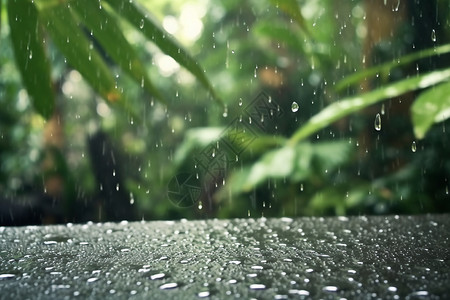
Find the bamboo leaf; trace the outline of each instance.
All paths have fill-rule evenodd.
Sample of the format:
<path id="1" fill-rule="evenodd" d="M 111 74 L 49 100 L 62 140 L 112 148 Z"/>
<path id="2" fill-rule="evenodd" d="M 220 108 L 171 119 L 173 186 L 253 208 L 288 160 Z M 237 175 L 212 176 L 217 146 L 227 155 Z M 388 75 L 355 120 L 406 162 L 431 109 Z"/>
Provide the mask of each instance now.
<path id="1" fill-rule="evenodd" d="M 112 102 L 119 100 L 120 96 L 119 92 L 115 87 L 115 81 L 109 69 L 97 50 L 91 46 L 85 34 L 80 27 L 72 10 L 64 1 L 59 4 L 53 5 L 42 6 L 39 16 L 43 24 L 46 24 L 46 29 L 50 34 L 53 41 L 66 58 L 68 63 L 74 68 L 79 71 L 89 84 L 105 99 Z"/>
<path id="2" fill-rule="evenodd" d="M 214 99 L 223 105 L 222 101 L 209 81 L 204 71 L 195 59 L 179 44 L 172 38 L 159 26 L 157 21 L 152 16 L 149 12 L 143 10 L 143 8 L 137 6 L 133 1 L 125 0 L 106 0 L 115 11 L 149 39 L 164 52 L 171 57 L 195 76 L 210 93 Z"/>
<path id="3" fill-rule="evenodd" d="M 152 83 L 144 68 L 142 63 L 131 46 L 126 39 L 117 23 L 117 20 L 104 9 L 101 8 L 97 2 L 90 0 L 78 0 L 71 2 L 71 7 L 73 7 L 82 21 L 84 25 L 90 29 L 92 37 L 96 39 L 101 45 L 103 49 L 120 68 L 131 76 L 136 82 L 144 87 L 148 92 L 159 100 L 164 100 L 164 98 Z"/>
<path id="4" fill-rule="evenodd" d="M 376 66 L 353 74 L 346 77 L 337 83 L 335 87 L 335 91 L 341 91 L 346 88 L 350 86 L 358 83 L 367 78 L 374 76 L 379 73 L 388 73 L 391 69 L 407 64 L 416 60 L 421 59 L 432 56 L 437 55 L 445 54 L 450 52 L 450 44 L 446 44 L 435 48 L 426 49 L 418 52 L 403 56 L 397 60 L 390 62 L 384 63 Z"/>
<path id="5" fill-rule="evenodd" d="M 450 83 L 445 83 L 422 92 L 413 104 L 411 108 L 412 118 L 415 136 L 419 139 L 422 139 L 434 123 L 440 122 L 450 118 Z"/>
<path id="6" fill-rule="evenodd" d="M 8 19 L 11 32 L 11 38 L 17 65 L 22 77 L 23 82 L 30 97 L 32 103 L 37 112 L 47 119 L 50 118 L 53 112 L 55 99 L 52 87 L 49 62 L 44 49 L 41 25 L 38 20 L 38 12 L 33 2 L 27 1 L 11 0 L 7 2 Z"/>
<path id="7" fill-rule="evenodd" d="M 428 87 L 444 81 L 450 79 L 450 69 L 446 69 L 444 70 L 436 71 L 415 77 L 402 80 L 367 93 L 343 99 L 333 103 L 322 110 L 314 116 L 303 126 L 297 130 L 289 140 L 288 144 L 295 144 L 317 131 L 326 127 L 332 123 L 352 113 L 360 110 L 363 108 L 376 103 L 384 99 L 395 97 L 410 91 Z"/>

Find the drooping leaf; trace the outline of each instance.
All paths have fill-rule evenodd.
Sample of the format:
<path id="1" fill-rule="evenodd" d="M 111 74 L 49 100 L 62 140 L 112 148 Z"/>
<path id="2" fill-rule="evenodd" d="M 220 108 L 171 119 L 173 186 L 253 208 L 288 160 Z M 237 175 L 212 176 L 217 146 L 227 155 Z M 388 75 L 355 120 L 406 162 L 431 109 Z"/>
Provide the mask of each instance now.
<path id="1" fill-rule="evenodd" d="M 413 126 L 415 135 L 418 139 L 422 139 L 434 123 L 440 122 L 450 118 L 450 83 L 446 83 L 433 87 L 421 93 L 417 99 L 413 104 L 411 108 Z"/>
<path id="2" fill-rule="evenodd" d="M 116 12 L 142 33 L 165 53 L 171 57 L 195 76 L 210 93 L 212 97 L 220 103 L 224 104 L 209 81 L 204 71 L 195 59 L 194 60 L 187 51 L 166 32 L 159 26 L 157 21 L 152 16 L 150 12 L 144 11 L 143 7 L 138 7 L 133 1 L 125 0 L 106 0 Z"/>
<path id="3" fill-rule="evenodd" d="M 101 8 L 98 2 L 89 0 L 79 0 L 71 2 L 71 7 L 76 11 L 79 18 L 90 31 L 92 37 L 96 39 L 101 45 L 103 49 L 117 65 L 119 65 L 123 71 L 129 74 L 137 83 L 141 85 L 152 95 L 159 100 L 164 100 L 164 98 L 152 83 L 144 68 L 142 63 L 131 46 L 128 42 L 123 34 L 121 29 L 118 24 L 116 19 L 103 8 Z"/>
<path id="4" fill-rule="evenodd" d="M 384 99 L 398 96 L 407 92 L 428 87 L 444 81 L 450 79 L 450 69 L 446 69 L 444 70 L 436 71 L 415 77 L 402 80 L 367 93 L 343 99 L 333 103 L 322 110 L 310 119 L 307 123 L 297 130 L 289 140 L 288 144 L 295 144 L 312 134 L 338 120 L 352 113 L 360 110 L 363 108 L 376 103 Z"/>
<path id="5" fill-rule="evenodd" d="M 17 65 L 22 77 L 23 82 L 30 97 L 32 103 L 37 112 L 47 119 L 50 118 L 53 112 L 55 99 L 52 87 L 49 62 L 45 52 L 41 24 L 38 20 L 38 13 L 36 7 L 31 1 L 12 0 L 7 2 L 8 19 L 11 32 L 11 38 Z"/>
<path id="6" fill-rule="evenodd" d="M 113 102 L 119 100 L 120 95 L 115 86 L 115 81 L 108 67 L 99 53 L 95 48 L 91 46 L 77 19 L 70 6 L 65 2 L 60 2 L 57 4 L 40 6 L 39 16 L 42 23 L 46 25 L 46 29 L 50 34 L 53 41 L 72 67 L 79 71 L 86 80 L 103 98 Z"/>
<path id="7" fill-rule="evenodd" d="M 379 73 L 383 73 L 387 74 L 391 69 L 410 63 L 417 60 L 432 56 L 437 55 L 445 54 L 450 52 L 450 44 L 446 44 L 435 48 L 426 49 L 418 52 L 412 53 L 408 55 L 403 56 L 396 60 L 391 62 L 387 62 L 355 73 L 346 77 L 340 81 L 335 85 L 335 91 L 341 91 L 352 85 L 359 83 L 363 80 L 370 77 L 374 76 Z"/>

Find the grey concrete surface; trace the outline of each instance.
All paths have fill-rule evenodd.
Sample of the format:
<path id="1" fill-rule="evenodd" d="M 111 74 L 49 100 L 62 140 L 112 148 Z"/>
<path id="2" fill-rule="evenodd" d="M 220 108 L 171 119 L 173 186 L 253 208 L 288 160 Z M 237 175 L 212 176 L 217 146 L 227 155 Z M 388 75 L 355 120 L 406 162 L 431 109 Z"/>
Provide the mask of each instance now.
<path id="1" fill-rule="evenodd" d="M 422 216 L 355 217 L 279 219 L 247 219 L 231 220 L 130 222 L 76 225 L 13 227 L 0 227 L 0 299 L 197 299 L 201 298 L 222 299 L 398 299 L 450 299 L 450 215 Z"/>

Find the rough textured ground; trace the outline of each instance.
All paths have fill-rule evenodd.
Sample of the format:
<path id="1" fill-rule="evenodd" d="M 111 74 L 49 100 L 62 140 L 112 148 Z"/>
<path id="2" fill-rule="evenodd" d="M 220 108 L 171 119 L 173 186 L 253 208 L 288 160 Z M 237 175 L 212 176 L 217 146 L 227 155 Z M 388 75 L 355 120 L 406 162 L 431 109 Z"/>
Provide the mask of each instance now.
<path id="1" fill-rule="evenodd" d="M 337 218 L 261 219 L 118 223 L 32 227 L 0 227 L 0 299 L 124 298 L 149 299 L 190 299 L 207 298 L 224 299 L 228 298 L 285 299 L 313 298 L 332 299 L 346 298 L 351 299 L 450 299 L 450 215 Z"/>

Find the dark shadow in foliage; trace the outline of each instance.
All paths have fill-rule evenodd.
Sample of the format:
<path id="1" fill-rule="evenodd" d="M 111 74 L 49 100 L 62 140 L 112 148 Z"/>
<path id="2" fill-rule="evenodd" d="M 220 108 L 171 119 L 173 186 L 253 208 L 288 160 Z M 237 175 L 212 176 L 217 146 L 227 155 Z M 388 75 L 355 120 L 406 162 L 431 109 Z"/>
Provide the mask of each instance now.
<path id="1" fill-rule="evenodd" d="M 98 191 L 95 197 L 98 201 L 99 209 L 99 217 L 100 221 L 112 221 L 131 220 L 136 219 L 136 213 L 133 206 L 130 203 L 130 194 L 125 187 L 124 177 L 127 177 L 123 174 L 122 163 L 122 158 L 117 149 L 106 133 L 99 131 L 89 137 L 88 142 L 89 151 L 91 162 L 93 172 L 97 181 Z"/>

